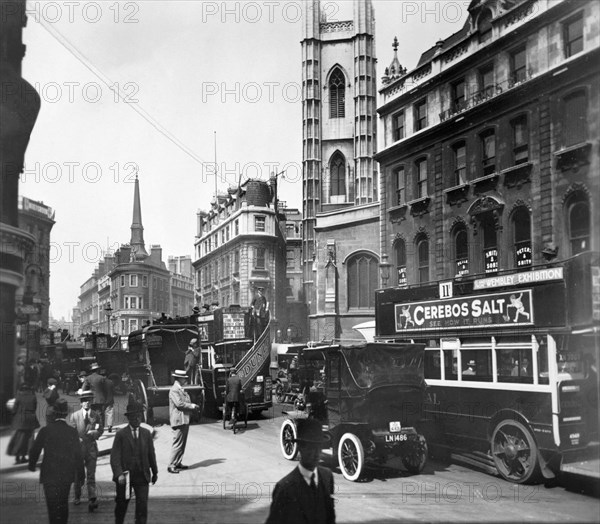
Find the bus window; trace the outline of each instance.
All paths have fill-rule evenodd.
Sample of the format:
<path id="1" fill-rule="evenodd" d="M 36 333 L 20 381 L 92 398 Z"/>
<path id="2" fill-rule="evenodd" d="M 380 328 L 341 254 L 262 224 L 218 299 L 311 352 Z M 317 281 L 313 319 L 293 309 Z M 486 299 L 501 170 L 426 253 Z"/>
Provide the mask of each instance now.
<path id="1" fill-rule="evenodd" d="M 538 364 L 538 384 L 549 384 L 548 352 L 547 340 L 545 336 L 537 336 L 538 348 L 537 356 Z"/>
<path id="2" fill-rule="evenodd" d="M 201 354 L 201 366 L 203 369 L 207 369 L 211 367 L 210 360 L 210 350 L 208 349 L 202 349 Z"/>
<path id="3" fill-rule="evenodd" d="M 556 337 L 557 347 L 557 355 L 558 373 L 569 373 L 573 378 L 584 378 L 585 372 L 583 355 L 587 353 L 591 355 L 595 353 L 593 337 L 588 337 L 581 335 L 565 335 Z"/>
<path id="4" fill-rule="evenodd" d="M 458 359 L 458 350 L 455 349 L 443 350 L 444 356 L 445 378 L 447 380 L 457 380 L 458 372 L 457 365 Z"/>
<path id="5" fill-rule="evenodd" d="M 436 348 L 431 350 L 426 349 L 424 356 L 424 373 L 425 379 L 441 379 L 441 363 L 440 350 Z"/>
<path id="6" fill-rule="evenodd" d="M 498 381 L 505 382 L 533 383 L 532 368 L 532 351 L 530 343 L 524 342 L 505 341 L 501 338 L 499 338 L 496 345 L 497 365 Z"/>
<path id="7" fill-rule="evenodd" d="M 461 351 L 462 365 L 462 380 L 471 380 L 491 382 L 492 381 L 491 352 L 487 349 L 482 349 L 472 350 Z"/>
<path id="8" fill-rule="evenodd" d="M 328 378 L 330 386 L 338 386 L 340 378 L 339 372 L 340 373 L 339 369 L 340 365 L 340 358 L 339 354 L 332 355 L 332 356 L 328 362 L 329 370 L 329 376 Z"/>

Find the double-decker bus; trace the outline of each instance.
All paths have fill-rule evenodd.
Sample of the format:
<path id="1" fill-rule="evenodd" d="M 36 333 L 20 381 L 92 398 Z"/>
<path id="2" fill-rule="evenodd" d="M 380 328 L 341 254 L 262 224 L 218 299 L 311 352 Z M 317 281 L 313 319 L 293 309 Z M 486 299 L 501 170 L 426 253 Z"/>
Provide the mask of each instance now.
<path id="1" fill-rule="evenodd" d="M 426 414 L 430 422 L 427 438 L 430 446 L 452 452 L 453 457 L 499 474 L 507 480 L 518 483 L 534 482 L 541 477 L 552 478 L 560 469 L 598 477 L 598 384 L 597 367 L 600 344 L 600 256 L 588 251 L 560 263 L 534 267 L 527 271 L 506 271 L 491 275 L 475 275 L 411 287 L 382 289 L 376 292 L 376 340 L 425 342 L 425 377 L 427 384 Z"/>
<path id="2" fill-rule="evenodd" d="M 269 371 L 271 345 L 269 324 L 255 341 L 251 321 L 250 310 L 236 306 L 229 306 L 197 316 L 198 332 L 198 339 L 201 347 L 200 366 L 205 388 L 205 412 L 212 416 L 220 416 L 219 412 L 223 407 L 225 387 L 230 368 L 236 367 L 241 380 L 247 408 L 249 412 L 257 413 L 270 408 L 272 404 L 272 382 Z"/>

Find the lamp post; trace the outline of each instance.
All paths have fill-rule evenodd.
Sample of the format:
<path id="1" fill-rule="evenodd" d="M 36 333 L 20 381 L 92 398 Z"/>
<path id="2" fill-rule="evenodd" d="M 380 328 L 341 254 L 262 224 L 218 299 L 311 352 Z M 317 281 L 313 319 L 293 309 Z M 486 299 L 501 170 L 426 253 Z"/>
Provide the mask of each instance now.
<path id="1" fill-rule="evenodd" d="M 381 277 L 382 287 L 386 287 L 390 276 L 390 269 L 391 265 L 388 261 L 388 255 L 384 253 L 381 256 L 381 261 L 379 265 Z"/>
<path id="2" fill-rule="evenodd" d="M 109 302 L 104 309 L 107 319 L 107 325 L 108 329 L 107 331 L 110 336 L 111 326 L 111 319 L 113 310 Z"/>

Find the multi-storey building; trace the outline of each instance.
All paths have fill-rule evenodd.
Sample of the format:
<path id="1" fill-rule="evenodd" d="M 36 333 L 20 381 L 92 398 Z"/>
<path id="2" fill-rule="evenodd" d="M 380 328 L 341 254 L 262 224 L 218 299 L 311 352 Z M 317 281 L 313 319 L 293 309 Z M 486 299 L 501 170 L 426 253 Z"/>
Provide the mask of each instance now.
<path id="1" fill-rule="evenodd" d="M 424 52 L 416 68 L 407 72 L 395 58 L 383 79 L 383 103 L 378 109 L 384 124 L 384 147 L 376 156 L 381 168 L 381 253 L 389 257 L 392 268 L 390 286 L 412 285 L 476 273 L 492 274 L 512 268 L 522 271 L 546 261 L 564 259 L 585 250 L 599 250 L 600 196 L 599 159 L 600 34 L 599 30 L 600 4 L 593 2 L 574 2 L 563 0 L 521 0 L 517 1 L 473 0 L 469 7 L 469 16 L 463 29 Z"/>
<path id="2" fill-rule="evenodd" d="M 171 292 L 170 300 L 172 316 L 186 316 L 191 315 L 194 305 L 194 284 L 192 262 L 190 255 L 176 257 L 168 256 L 168 267 L 170 272 L 171 278 L 170 288 Z"/>
<path id="3" fill-rule="evenodd" d="M 309 311 L 309 339 L 357 337 L 351 326 L 374 316 L 374 291 L 378 284 L 379 244 L 377 223 L 379 214 L 377 170 L 373 158 L 376 148 L 376 73 L 374 12 L 370 0 L 353 1 L 353 18 L 345 21 L 328 21 L 319 0 L 313 0 L 305 3 L 302 44 L 303 172 L 303 263 L 305 298 Z"/>
<path id="4" fill-rule="evenodd" d="M 199 305 L 219 304 L 224 307 L 234 304 L 249 308 L 255 295 L 256 288 L 261 287 L 270 305 L 271 318 L 279 328 L 285 324 L 285 276 L 286 272 L 285 229 L 285 217 L 278 208 L 276 178 L 272 177 L 269 183 L 259 180 L 249 180 L 235 188 L 230 188 L 226 195 L 218 194 L 209 212 L 201 211 L 197 214 L 197 234 L 195 242 L 195 260 L 193 264 L 195 272 L 196 300 Z"/>

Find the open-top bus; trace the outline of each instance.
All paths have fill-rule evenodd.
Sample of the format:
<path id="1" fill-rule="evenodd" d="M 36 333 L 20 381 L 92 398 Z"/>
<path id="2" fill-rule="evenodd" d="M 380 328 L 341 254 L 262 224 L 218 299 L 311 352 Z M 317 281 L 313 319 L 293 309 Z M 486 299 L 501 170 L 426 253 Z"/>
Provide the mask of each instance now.
<path id="1" fill-rule="evenodd" d="M 425 407 L 428 418 L 433 421 L 427 434 L 428 445 L 452 452 L 455 458 L 499 474 L 507 480 L 519 483 L 534 482 L 541 476 L 551 479 L 559 470 L 574 471 L 572 463 L 587 464 L 579 473 L 598 476 L 598 378 L 596 370 L 599 357 L 600 305 L 600 261 L 597 253 L 584 253 L 558 264 L 534 267 L 529 271 L 501 272 L 495 275 L 464 276 L 458 279 L 411 287 L 383 289 L 376 292 L 376 336 L 378 340 L 425 342 L 425 377 L 428 387 Z"/>

